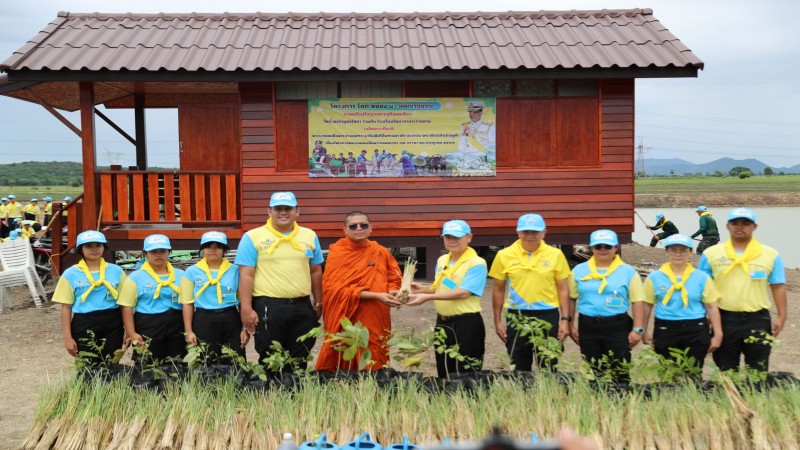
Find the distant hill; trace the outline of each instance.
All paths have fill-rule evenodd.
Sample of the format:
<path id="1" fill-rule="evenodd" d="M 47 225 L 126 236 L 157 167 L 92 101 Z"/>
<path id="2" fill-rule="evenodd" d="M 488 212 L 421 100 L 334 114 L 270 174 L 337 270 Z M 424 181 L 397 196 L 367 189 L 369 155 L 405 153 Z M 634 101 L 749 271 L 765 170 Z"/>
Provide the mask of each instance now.
<path id="1" fill-rule="evenodd" d="M 712 174 L 718 171 L 727 174 L 734 167 L 741 166 L 750 168 L 754 174 L 761 174 L 766 167 L 770 167 L 776 174 L 780 172 L 796 174 L 800 172 L 800 164 L 790 167 L 776 167 L 770 166 L 756 159 L 743 159 L 739 160 L 727 157 L 706 163 L 702 164 L 697 164 L 677 158 L 667 159 L 645 159 L 645 170 L 647 175 L 670 175 L 672 170 L 677 175 L 691 175 L 696 173 L 707 174 Z"/>
<path id="2" fill-rule="evenodd" d="M 0 164 L 0 185 L 9 186 L 80 186 L 83 184 L 82 168 L 82 164 L 77 162 L 26 162 L 6 164 Z"/>
<path id="3" fill-rule="evenodd" d="M 69 186 L 78 187 L 83 185 L 82 163 L 57 161 L 45 162 L 30 161 L 18 163 L 0 164 L 0 185 L 5 186 Z M 151 167 L 150 170 L 175 170 L 170 168 Z M 109 166 L 98 166 L 98 170 L 108 170 Z"/>

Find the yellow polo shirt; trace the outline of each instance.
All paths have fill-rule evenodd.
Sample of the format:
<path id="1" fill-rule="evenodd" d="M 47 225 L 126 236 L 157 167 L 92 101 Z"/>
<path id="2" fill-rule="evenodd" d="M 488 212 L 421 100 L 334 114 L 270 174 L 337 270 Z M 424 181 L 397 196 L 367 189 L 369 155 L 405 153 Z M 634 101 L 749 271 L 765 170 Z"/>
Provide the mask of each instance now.
<path id="1" fill-rule="evenodd" d="M 759 256 L 749 261 L 747 273 L 742 267 L 735 267 L 727 274 L 722 274 L 733 262 L 727 255 L 724 243 L 720 243 L 705 250 L 698 265 L 699 269 L 711 275 L 721 295 L 718 307 L 723 310 L 737 312 L 753 312 L 770 307 L 769 284 L 784 284 L 785 280 L 782 263 L 776 264 L 780 254 L 774 249 L 762 244 L 762 251 Z"/>
<path id="2" fill-rule="evenodd" d="M 457 268 L 450 278 L 442 281 L 435 291 L 437 293 L 448 292 L 462 287 L 471 292 L 473 294 L 464 299 L 452 300 L 434 300 L 434 306 L 437 313 L 442 316 L 452 316 L 470 313 L 481 312 L 481 295 L 476 295 L 474 291 L 483 291 L 483 286 L 485 286 L 486 268 L 486 261 L 477 255 L 470 260 L 465 262 Z M 471 269 L 482 272 L 482 286 L 478 280 L 478 286 L 474 286 L 468 289 L 467 287 L 462 285 Z M 440 257 L 437 261 L 437 273 L 447 267 L 450 263 L 448 253 Z"/>
<path id="3" fill-rule="evenodd" d="M 266 253 L 271 244 L 283 236 L 272 233 L 264 225 L 247 232 L 240 242 L 235 262 L 239 266 L 255 267 L 253 296 L 266 296 L 280 298 L 293 298 L 311 295 L 311 281 L 309 264 L 319 264 L 323 262 L 315 232 L 305 227 L 300 227 L 295 239 L 303 250 L 299 250 L 288 242 L 281 242 L 270 254 Z"/>
<path id="4" fill-rule="evenodd" d="M 559 304 L 556 281 L 569 279 L 570 270 L 564 254 L 558 249 L 549 245 L 542 241 L 535 252 L 529 254 L 522 246 L 519 239 L 513 245 L 499 251 L 493 262 L 489 275 L 493 279 L 506 281 L 506 291 L 504 307 L 512 309 L 531 310 L 540 310 L 558 308 Z"/>
<path id="5" fill-rule="evenodd" d="M 13 218 L 22 217 L 23 206 L 18 202 L 9 203 L 6 207 L 7 218 Z"/>

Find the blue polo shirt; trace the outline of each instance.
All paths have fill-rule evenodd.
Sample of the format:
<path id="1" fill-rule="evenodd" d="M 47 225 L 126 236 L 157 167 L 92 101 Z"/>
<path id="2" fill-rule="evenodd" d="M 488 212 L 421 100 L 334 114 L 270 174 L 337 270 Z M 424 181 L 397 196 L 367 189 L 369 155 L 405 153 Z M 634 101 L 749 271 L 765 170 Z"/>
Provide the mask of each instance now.
<path id="1" fill-rule="evenodd" d="M 579 314 L 594 317 L 606 317 L 626 313 L 630 307 L 630 302 L 644 301 L 644 293 L 641 279 L 637 271 L 631 266 L 627 264 L 622 265 L 606 278 L 607 284 L 602 292 L 597 293 L 602 281 L 592 279 L 583 281 L 582 278 L 590 273 L 588 263 L 581 263 L 574 268 L 569 280 L 570 298 L 577 298 L 577 310 Z M 606 269 L 598 269 L 598 273 L 604 274 Z"/>
<path id="2" fill-rule="evenodd" d="M 706 314 L 705 304 L 719 302 L 720 296 L 713 280 L 703 271 L 695 270 L 691 273 L 685 283 L 683 288 L 688 294 L 688 306 L 684 306 L 681 291 L 673 291 L 666 305 L 662 303 L 666 294 L 673 285 L 668 276 L 659 270 L 650 273 L 644 283 L 645 301 L 655 305 L 655 317 L 664 320 L 688 320 L 704 318 Z M 678 282 L 682 281 L 681 277 L 676 277 Z"/>

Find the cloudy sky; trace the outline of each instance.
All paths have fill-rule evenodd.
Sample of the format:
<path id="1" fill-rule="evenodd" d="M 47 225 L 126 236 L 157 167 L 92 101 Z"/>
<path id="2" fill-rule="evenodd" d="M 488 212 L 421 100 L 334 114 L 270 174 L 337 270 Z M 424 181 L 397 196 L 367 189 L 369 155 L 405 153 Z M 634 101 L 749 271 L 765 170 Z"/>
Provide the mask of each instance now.
<path id="1" fill-rule="evenodd" d="M 81 12 L 254 12 L 287 12 L 286 5 L 293 12 L 476 11 L 652 8 L 655 16 L 704 62 L 706 67 L 697 78 L 641 79 L 636 81 L 636 140 L 643 143 L 646 158 L 678 158 L 701 163 L 727 156 L 735 158 L 756 158 L 774 167 L 789 167 L 800 163 L 800 42 L 796 37 L 796 19 L 800 14 L 800 3 L 796 0 L 707 0 L 652 0 L 637 3 L 616 0 L 530 1 L 506 0 L 480 1 L 425 1 L 417 0 L 365 2 L 361 0 L 315 1 L 296 0 L 289 2 L 266 1 L 148 0 L 39 0 L 31 2 L 3 0 L 0 4 L 0 60 L 4 60 L 56 17 L 58 11 Z M 80 160 L 80 143 L 77 137 L 40 106 L 0 96 L 0 163 L 34 160 Z M 173 166 L 177 163 L 177 114 L 173 111 L 148 112 L 147 123 L 150 165 Z M 131 146 L 98 120 L 98 163 L 130 164 L 133 160 Z M 108 115 L 133 135 L 132 113 L 125 111 L 109 111 Z M 68 112 L 67 117 L 78 124 L 77 114 Z"/>

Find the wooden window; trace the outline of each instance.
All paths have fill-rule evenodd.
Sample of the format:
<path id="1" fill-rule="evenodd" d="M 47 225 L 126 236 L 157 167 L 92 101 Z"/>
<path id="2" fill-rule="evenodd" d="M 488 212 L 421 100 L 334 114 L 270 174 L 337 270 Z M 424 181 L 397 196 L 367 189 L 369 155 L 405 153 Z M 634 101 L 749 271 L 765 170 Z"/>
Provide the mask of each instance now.
<path id="1" fill-rule="evenodd" d="M 489 98 L 510 97 L 512 94 L 512 84 L 511 80 L 475 80 L 472 84 L 472 97 L 485 98 Z"/>
<path id="2" fill-rule="evenodd" d="M 539 99 L 497 99 L 498 128 L 503 131 L 497 133 L 497 149 L 498 167 L 511 168 L 540 168 L 570 166 L 590 166 L 599 164 L 599 121 L 598 102 L 596 98 L 543 98 Z"/>
<path id="3" fill-rule="evenodd" d="M 321 82 L 276 82 L 275 87 L 276 100 L 306 100 L 310 98 L 338 98 L 338 84 L 334 81 L 323 81 Z"/>
<path id="4" fill-rule="evenodd" d="M 550 97 L 554 96 L 555 90 L 555 84 L 554 80 L 527 79 L 523 80 L 515 80 L 516 96 L 519 97 Z"/>
<path id="5" fill-rule="evenodd" d="M 308 104 L 305 100 L 297 102 L 277 102 L 275 113 L 275 157 L 277 170 L 308 170 L 308 156 L 309 152 L 308 141 Z"/>
<path id="6" fill-rule="evenodd" d="M 468 80 L 446 80 L 442 81 L 406 81 L 404 84 L 404 97 L 410 97 L 438 98 L 445 97 L 470 97 L 470 84 Z"/>

